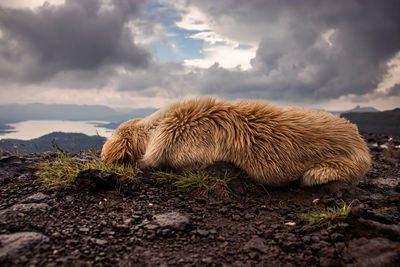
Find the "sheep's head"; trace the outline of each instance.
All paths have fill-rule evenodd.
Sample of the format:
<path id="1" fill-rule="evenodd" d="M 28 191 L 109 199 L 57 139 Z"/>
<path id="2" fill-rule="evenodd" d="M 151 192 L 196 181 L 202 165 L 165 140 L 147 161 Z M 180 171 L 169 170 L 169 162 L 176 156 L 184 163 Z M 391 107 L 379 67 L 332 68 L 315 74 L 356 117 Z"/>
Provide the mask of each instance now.
<path id="1" fill-rule="evenodd" d="M 126 122 L 122 124 L 117 128 L 113 134 L 106 142 L 103 146 L 101 154 L 101 161 L 108 163 L 123 163 L 136 164 L 142 157 L 145 152 L 146 147 L 148 139 L 148 136 L 144 126 L 139 123 L 141 119 L 134 119 Z"/>

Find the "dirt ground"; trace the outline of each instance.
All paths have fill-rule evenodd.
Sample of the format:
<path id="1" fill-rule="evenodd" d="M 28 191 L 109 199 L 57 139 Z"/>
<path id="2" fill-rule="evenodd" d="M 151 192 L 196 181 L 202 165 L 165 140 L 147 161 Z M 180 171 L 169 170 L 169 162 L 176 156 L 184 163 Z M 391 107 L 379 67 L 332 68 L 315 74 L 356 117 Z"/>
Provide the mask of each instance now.
<path id="1" fill-rule="evenodd" d="M 283 188 L 265 188 L 258 194 L 245 191 L 241 180 L 234 179 L 230 186 L 234 194 L 224 198 L 212 194 L 204 196 L 180 192 L 169 186 L 157 183 L 150 177 L 142 176 L 139 186 L 117 190 L 90 192 L 83 187 L 76 190 L 66 190 L 60 186 L 45 189 L 33 174 L 34 170 L 30 166 L 47 158 L 54 157 L 54 153 L 15 155 L 3 152 L 0 159 L 0 266 L 26 265 L 44 266 L 252 266 L 397 266 L 400 259 L 400 164 L 399 139 L 369 134 L 364 134 L 370 146 L 373 166 L 357 187 L 339 184 L 307 188 L 300 188 L 295 185 Z M 340 216 L 325 223 L 312 225 L 301 215 L 314 211 L 323 211 L 328 208 L 345 207 L 351 203 L 349 216 Z M 233 172 L 229 165 L 219 164 L 209 169 L 217 174 Z"/>

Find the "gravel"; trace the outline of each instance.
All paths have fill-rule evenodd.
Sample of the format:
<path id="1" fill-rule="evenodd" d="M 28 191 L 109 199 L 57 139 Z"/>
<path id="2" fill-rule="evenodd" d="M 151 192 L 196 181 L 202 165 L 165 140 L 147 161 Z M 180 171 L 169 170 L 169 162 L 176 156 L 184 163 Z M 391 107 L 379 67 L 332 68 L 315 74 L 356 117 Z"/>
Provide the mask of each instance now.
<path id="1" fill-rule="evenodd" d="M 54 157 L 54 153 L 35 154 L 14 156 L 6 153 L 0 154 L 0 266 L 44 266 L 49 265 L 114 266 L 314 266 L 395 266 L 399 262 L 400 248 L 400 170 L 398 158 L 385 158 L 385 149 L 374 149 L 371 153 L 374 165 L 356 188 L 342 185 L 301 188 L 293 185 L 283 188 L 266 188 L 263 194 L 252 194 L 244 190 L 243 183 L 237 180 L 230 184 L 234 195 L 222 197 L 215 195 L 202 196 L 179 192 L 168 186 L 157 184 L 143 173 L 140 185 L 117 191 L 112 189 L 114 177 L 108 173 L 92 170 L 81 173 L 81 182 L 76 184 L 77 189 L 64 189 L 60 187 L 45 189 L 32 173 L 30 165 Z M 324 227 L 310 226 L 301 215 L 310 211 L 342 205 L 352 203 L 352 211 L 348 217 L 338 219 L 336 227 Z M 217 175 L 237 172 L 232 166 L 220 164 L 208 168 Z M 387 140 L 385 136 L 367 135 L 372 141 Z M 100 180 L 90 178 L 102 176 Z M 75 157 L 85 159 L 76 153 Z"/>

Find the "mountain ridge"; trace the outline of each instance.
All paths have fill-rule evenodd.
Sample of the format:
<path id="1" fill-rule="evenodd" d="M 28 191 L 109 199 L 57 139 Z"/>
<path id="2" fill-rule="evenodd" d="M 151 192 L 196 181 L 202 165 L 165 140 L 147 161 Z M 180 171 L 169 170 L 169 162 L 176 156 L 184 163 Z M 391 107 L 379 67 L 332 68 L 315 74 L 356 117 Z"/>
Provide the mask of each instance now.
<path id="1" fill-rule="evenodd" d="M 8 139 L 4 139 L 0 140 L 0 150 L 3 150 L 23 154 L 36 153 L 40 153 L 50 151 L 54 151 L 60 149 L 64 151 L 73 152 L 79 152 L 79 151 L 92 149 L 99 150 L 101 149 L 106 139 L 105 137 L 97 136 L 90 136 L 80 133 L 73 133 L 53 132 L 46 135 L 36 138 L 30 140 Z"/>

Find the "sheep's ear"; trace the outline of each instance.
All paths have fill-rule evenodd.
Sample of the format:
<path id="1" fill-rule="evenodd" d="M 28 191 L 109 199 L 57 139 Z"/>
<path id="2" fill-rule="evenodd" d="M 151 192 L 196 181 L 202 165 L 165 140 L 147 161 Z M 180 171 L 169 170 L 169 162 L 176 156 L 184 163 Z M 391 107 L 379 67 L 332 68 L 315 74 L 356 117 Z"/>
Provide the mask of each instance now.
<path id="1" fill-rule="evenodd" d="M 110 138 L 104 145 L 102 149 L 101 156 L 102 161 L 109 163 L 134 163 L 137 159 L 134 158 L 134 149 L 132 140 L 128 138 L 122 138 L 118 139 Z"/>

